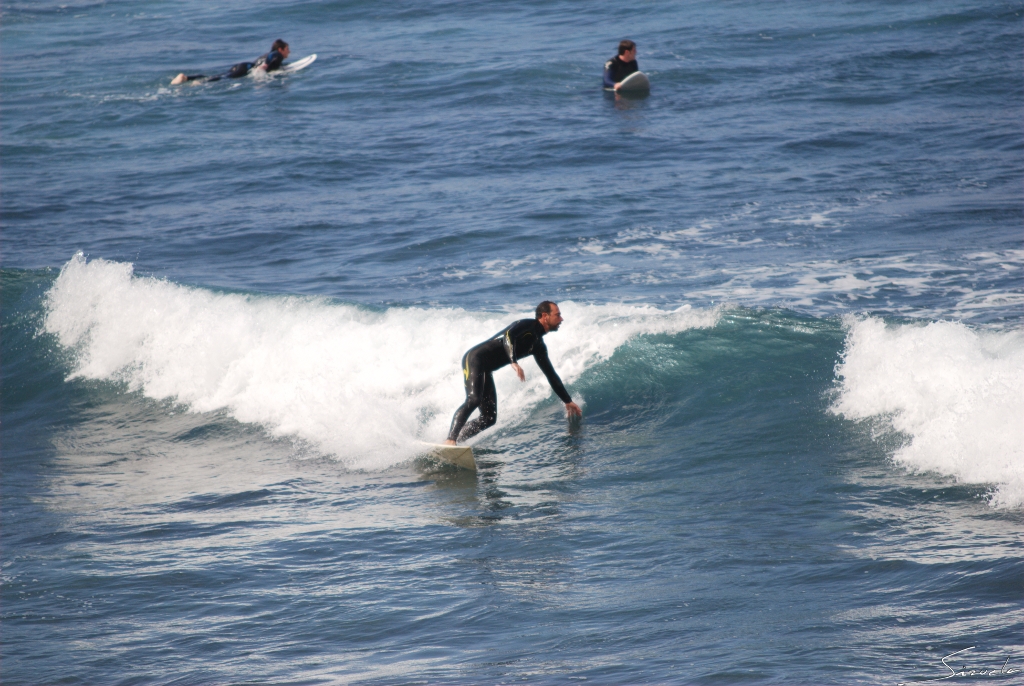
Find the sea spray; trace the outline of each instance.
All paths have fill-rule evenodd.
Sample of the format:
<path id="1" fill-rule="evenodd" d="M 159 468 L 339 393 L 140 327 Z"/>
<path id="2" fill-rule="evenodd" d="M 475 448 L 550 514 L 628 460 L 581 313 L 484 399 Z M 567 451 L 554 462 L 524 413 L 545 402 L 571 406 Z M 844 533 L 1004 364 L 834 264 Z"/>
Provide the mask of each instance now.
<path id="1" fill-rule="evenodd" d="M 66 264 L 46 297 L 44 329 L 73 355 L 70 377 L 123 382 L 130 389 L 153 399 L 177 401 L 195 412 L 226 411 L 236 420 L 264 427 L 271 435 L 296 438 L 356 469 L 381 469 L 413 456 L 418 439 L 438 441 L 445 437 L 452 412 L 465 398 L 459 364 L 463 352 L 518 318 L 533 316 L 530 308 L 502 313 L 471 312 L 456 308 L 393 308 L 380 312 L 323 298 L 219 293 L 134 274 L 132 265 L 98 259 L 89 262 L 79 253 Z M 644 306 L 579 304 L 567 301 L 560 303 L 567 322 L 547 341 L 553 363 L 568 386 L 635 336 L 714 326 L 720 312 L 685 307 L 670 311 Z M 521 421 L 540 403 L 553 396 L 541 372 L 528 363 L 526 384 L 519 383 L 511 373 L 495 375 L 500 401 L 499 428 Z"/>
<path id="2" fill-rule="evenodd" d="M 957 322 L 937 322 L 929 324 L 886 324 L 880 318 L 846 318 L 848 333 L 842 360 L 836 368 L 840 392 L 832 411 L 851 419 L 879 417 L 910 438 L 894 455 L 896 461 L 915 471 L 933 471 L 970 484 L 997 484 L 991 500 L 993 506 L 1018 507 L 1024 502 L 1024 333 L 977 331 Z"/>

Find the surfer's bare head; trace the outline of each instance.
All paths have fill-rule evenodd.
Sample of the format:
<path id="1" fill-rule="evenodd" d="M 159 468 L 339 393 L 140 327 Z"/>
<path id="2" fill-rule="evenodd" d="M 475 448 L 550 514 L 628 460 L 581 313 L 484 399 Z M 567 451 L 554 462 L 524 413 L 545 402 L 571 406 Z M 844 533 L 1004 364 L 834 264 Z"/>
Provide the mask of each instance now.
<path id="1" fill-rule="evenodd" d="M 276 39 L 272 45 L 272 51 L 276 51 L 282 54 L 286 59 L 290 52 L 289 46 L 286 42 L 281 39 Z"/>
<path id="2" fill-rule="evenodd" d="M 618 50 L 618 56 L 622 57 L 628 53 L 632 53 L 635 58 L 636 45 L 634 41 L 625 39 L 619 43 Z"/>
<path id="3" fill-rule="evenodd" d="M 551 301 L 545 300 L 537 306 L 535 314 L 538 321 L 544 328 L 546 332 L 557 331 L 563 320 L 557 304 Z"/>

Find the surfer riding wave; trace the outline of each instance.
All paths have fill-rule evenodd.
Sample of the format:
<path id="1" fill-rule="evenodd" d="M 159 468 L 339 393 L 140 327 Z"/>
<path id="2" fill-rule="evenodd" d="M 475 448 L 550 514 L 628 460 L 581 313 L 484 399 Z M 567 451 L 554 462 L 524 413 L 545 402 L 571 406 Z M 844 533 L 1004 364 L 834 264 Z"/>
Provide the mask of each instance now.
<path id="1" fill-rule="evenodd" d="M 536 318 L 519 320 L 510 325 L 490 339 L 470 349 L 463 357 L 462 364 L 467 398 L 463 405 L 455 412 L 446 444 L 455 445 L 457 440 L 465 440 L 494 425 L 497 419 L 497 398 L 492 372 L 510 364 L 522 382 L 526 375 L 518 363 L 519 359 L 532 355 L 554 391 L 565 404 L 567 416 L 581 416 L 582 411 L 572 399 L 549 360 L 546 346 L 542 339 L 545 334 L 558 329 L 563 320 L 557 304 L 550 301 L 542 301 L 535 310 Z M 469 416 L 479 408 L 479 417 L 466 425 Z"/>

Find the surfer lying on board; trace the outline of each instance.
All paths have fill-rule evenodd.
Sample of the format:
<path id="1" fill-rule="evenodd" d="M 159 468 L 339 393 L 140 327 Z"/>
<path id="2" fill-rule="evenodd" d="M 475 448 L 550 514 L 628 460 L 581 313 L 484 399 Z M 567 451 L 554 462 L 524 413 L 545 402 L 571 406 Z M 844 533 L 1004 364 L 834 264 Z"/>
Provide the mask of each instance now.
<path id="1" fill-rule="evenodd" d="M 171 81 L 171 85 L 179 85 L 190 81 L 201 80 L 208 82 L 218 81 L 223 78 L 240 78 L 246 76 L 255 68 L 270 72 L 280 68 L 283 62 L 290 55 L 290 49 L 287 43 L 280 39 L 276 39 L 272 45 L 271 51 L 252 62 L 244 62 L 235 64 L 225 73 L 212 76 L 200 75 L 187 75 L 181 72 Z"/>
<path id="2" fill-rule="evenodd" d="M 623 80 L 631 74 L 639 70 L 636 58 L 637 49 L 634 42 L 628 39 L 621 41 L 618 47 L 618 55 L 606 62 L 603 77 L 604 87 L 618 90 Z"/>
<path id="3" fill-rule="evenodd" d="M 548 332 L 557 331 L 563 320 L 557 304 L 544 300 L 536 309 L 536 318 L 516 321 L 490 339 L 470 349 L 464 356 L 462 362 L 467 397 L 465 403 L 455 412 L 446 445 L 455 445 L 457 440 L 466 440 L 495 424 L 497 415 L 496 392 L 492 372 L 510 364 L 522 382 L 526 375 L 518 363 L 519 359 L 532 355 L 554 391 L 565 404 L 567 416 L 581 416 L 581 409 L 571 398 L 551 364 L 542 337 Z M 479 407 L 480 414 L 477 419 L 467 425 L 468 416 Z"/>

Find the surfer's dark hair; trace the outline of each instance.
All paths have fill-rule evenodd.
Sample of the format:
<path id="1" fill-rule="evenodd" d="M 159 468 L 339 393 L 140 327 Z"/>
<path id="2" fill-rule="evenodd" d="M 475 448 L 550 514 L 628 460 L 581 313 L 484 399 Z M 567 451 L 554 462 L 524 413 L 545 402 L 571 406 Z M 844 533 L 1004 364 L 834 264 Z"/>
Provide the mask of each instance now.
<path id="1" fill-rule="evenodd" d="M 625 39 L 620 42 L 618 48 L 618 55 L 620 56 L 631 50 L 635 49 L 636 45 L 632 40 Z"/>
<path id="2" fill-rule="evenodd" d="M 557 304 L 551 301 L 545 300 L 538 305 L 536 309 L 535 314 L 536 319 L 540 319 L 542 315 L 550 313 L 552 305 L 553 306 Z"/>
<path id="3" fill-rule="evenodd" d="M 276 39 L 272 46 L 272 50 L 276 50 L 278 51 L 284 48 L 289 47 L 287 43 L 281 39 Z"/>

